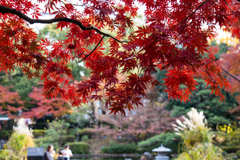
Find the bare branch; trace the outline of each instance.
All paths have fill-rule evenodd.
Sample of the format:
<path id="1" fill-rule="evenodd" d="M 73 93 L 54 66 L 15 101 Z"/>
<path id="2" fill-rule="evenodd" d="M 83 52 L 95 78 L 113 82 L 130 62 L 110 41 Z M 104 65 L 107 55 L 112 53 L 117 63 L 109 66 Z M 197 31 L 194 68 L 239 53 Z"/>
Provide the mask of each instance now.
<path id="1" fill-rule="evenodd" d="M 4 13 L 10 13 L 18 16 L 23 19 L 27 21 L 31 24 L 38 23 L 45 23 L 47 24 L 56 22 L 60 22 L 60 21 L 72 23 L 77 25 L 83 30 L 94 30 L 98 33 L 104 36 L 109 37 L 120 43 L 126 42 L 127 44 L 127 41 L 121 41 L 114 37 L 109 34 L 103 32 L 97 28 L 93 26 L 89 26 L 89 27 L 84 26 L 81 22 L 77 20 L 64 17 L 55 18 L 51 19 L 33 19 L 29 17 L 21 12 L 15 9 L 10 8 L 0 5 L 0 13 L 6 14 Z"/>
<path id="2" fill-rule="evenodd" d="M 104 35 L 101 39 L 92 51 L 88 54 L 87 55 L 83 53 L 85 56 L 83 59 L 78 62 L 79 63 L 83 61 L 84 60 L 94 52 L 100 44 L 104 37 L 105 37 Z"/>

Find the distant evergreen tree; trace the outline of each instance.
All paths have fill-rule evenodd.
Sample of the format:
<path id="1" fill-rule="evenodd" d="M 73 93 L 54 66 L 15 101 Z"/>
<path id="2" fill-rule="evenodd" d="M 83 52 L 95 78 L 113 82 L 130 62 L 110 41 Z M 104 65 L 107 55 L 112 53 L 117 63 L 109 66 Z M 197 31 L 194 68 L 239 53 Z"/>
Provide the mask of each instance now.
<path id="1" fill-rule="evenodd" d="M 192 95 L 190 96 L 190 100 L 185 103 L 178 100 L 172 100 L 168 103 L 167 108 L 167 109 L 172 110 L 172 112 L 171 116 L 173 117 L 177 117 L 182 115 L 186 115 L 186 113 L 190 111 L 192 107 L 196 108 L 199 111 L 203 111 L 205 116 L 208 121 L 208 125 L 214 128 L 219 125 L 225 124 L 229 124 L 233 121 L 236 121 L 236 118 L 234 114 L 230 114 L 228 111 L 233 108 L 237 106 L 237 100 L 235 99 L 235 95 L 230 95 L 232 94 L 223 90 L 222 92 L 226 98 L 225 102 L 221 102 L 220 99 L 213 94 L 210 95 L 211 92 L 204 81 L 205 80 L 199 79 L 198 78 L 197 83 L 200 83 L 196 86 L 197 90 L 198 91 L 194 91 Z"/>
<path id="2" fill-rule="evenodd" d="M 191 100 L 186 102 L 182 102 L 179 100 L 174 100 L 170 99 L 168 105 L 167 103 L 166 109 L 171 110 L 172 112 L 171 116 L 174 117 L 178 117 L 182 115 L 186 115 L 191 109 L 193 107 L 197 109 L 199 111 L 203 111 L 205 116 L 208 121 L 208 125 L 213 128 L 215 129 L 217 126 L 225 124 L 229 124 L 234 121 L 236 121 L 236 115 L 228 112 L 231 109 L 236 107 L 237 105 L 237 101 L 235 97 L 238 93 L 232 94 L 223 90 L 222 92 L 226 98 L 225 102 L 221 102 L 219 98 L 220 97 L 215 97 L 215 94 L 210 94 L 211 92 L 204 81 L 205 80 L 199 79 L 197 79 L 197 81 L 198 85 L 196 85 L 197 91 L 194 91 L 192 95 L 188 98 Z M 159 85 L 155 88 L 158 92 L 160 97 L 164 99 L 168 99 L 168 95 L 164 92 L 165 88 L 163 86 Z M 165 73 L 167 73 L 167 71 L 157 71 L 156 76 L 157 79 L 161 84 L 165 82 L 163 80 L 165 77 Z"/>

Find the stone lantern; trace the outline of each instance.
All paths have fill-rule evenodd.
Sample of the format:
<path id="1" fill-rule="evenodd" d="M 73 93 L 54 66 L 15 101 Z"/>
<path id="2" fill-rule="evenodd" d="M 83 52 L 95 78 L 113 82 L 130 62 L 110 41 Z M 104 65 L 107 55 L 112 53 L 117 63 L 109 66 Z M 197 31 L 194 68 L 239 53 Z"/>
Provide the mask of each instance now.
<path id="1" fill-rule="evenodd" d="M 161 147 L 156 148 L 152 150 L 152 152 L 156 152 L 157 153 L 157 157 L 156 155 L 155 160 L 169 160 L 169 156 L 166 155 L 173 150 L 170 150 L 172 149 L 167 148 L 162 145 L 161 146 Z"/>

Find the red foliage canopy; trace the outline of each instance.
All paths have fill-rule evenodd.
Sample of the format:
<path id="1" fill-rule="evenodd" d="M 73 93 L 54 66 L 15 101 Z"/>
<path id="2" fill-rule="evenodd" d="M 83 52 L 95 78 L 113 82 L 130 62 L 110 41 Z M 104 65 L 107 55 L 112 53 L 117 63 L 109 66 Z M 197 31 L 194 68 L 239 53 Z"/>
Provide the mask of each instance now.
<path id="1" fill-rule="evenodd" d="M 202 70 L 206 78 L 206 82 L 210 85 L 213 92 L 223 98 L 219 87 L 229 87 L 228 82 L 224 79 L 220 73 L 220 69 L 212 53 L 208 52 L 208 43 L 207 38 L 215 37 L 214 30 L 216 25 L 224 26 L 235 33 L 236 27 L 239 21 L 239 2 L 235 0 L 134 0 L 83 0 L 80 6 L 68 3 L 61 0 L 38 0 L 35 2 L 27 0 L 5 0 L 0 2 L 0 17 L 3 22 L 0 25 L 0 71 L 13 70 L 16 66 L 20 66 L 23 71 L 29 78 L 34 77 L 40 77 L 44 82 L 44 94 L 48 97 L 60 95 L 66 99 L 72 101 L 73 105 L 78 105 L 82 103 L 88 102 L 89 99 L 102 97 L 101 93 L 100 82 L 106 82 L 104 87 L 107 105 L 113 113 L 120 112 L 124 113 L 124 109 L 131 105 L 137 105 L 141 104 L 140 99 L 144 96 L 149 82 L 153 85 L 157 84 L 156 80 L 151 76 L 151 72 L 155 70 L 157 66 L 160 70 L 167 69 L 168 73 L 164 84 L 170 98 L 179 98 L 183 100 L 187 100 L 192 91 L 196 90 L 194 76 L 198 70 Z M 49 40 L 45 39 L 38 41 L 36 33 L 29 27 L 29 23 L 53 23 L 54 21 L 59 28 L 70 28 L 66 40 L 56 42 L 51 45 Z M 71 72 L 67 65 L 68 62 L 76 59 L 86 62 L 86 66 L 92 70 L 90 79 L 81 82 L 76 86 L 69 83 L 68 79 L 72 77 Z M 134 25 L 133 18 L 136 17 L 138 9 L 136 3 L 146 6 L 145 15 L 145 25 L 139 28 L 133 33 L 126 38 L 126 28 Z M 110 49 L 107 55 L 103 54 L 103 37 L 110 37 L 109 42 Z M 43 13 L 48 13 L 55 16 L 53 19 L 45 20 L 37 18 Z M 127 74 L 127 79 L 119 85 L 115 85 L 119 82 L 116 74 Z M 91 51 L 87 47 L 94 44 L 97 46 Z M 111 36 L 112 31 L 117 33 L 116 37 Z M 207 23 L 207 28 L 203 30 L 202 25 Z M 185 85 L 185 88 L 180 88 L 181 83 Z M 106 28 L 110 34 L 103 32 Z M 128 42 L 121 41 L 124 37 Z M 81 11 L 76 8 L 81 7 Z"/>
<path id="2" fill-rule="evenodd" d="M 42 88 L 38 88 L 34 87 L 32 92 L 29 95 L 32 101 L 30 103 L 34 104 L 35 106 L 28 111 L 23 112 L 23 113 L 22 117 L 33 118 L 40 118 L 46 115 L 50 115 L 50 114 L 55 117 L 64 115 L 64 113 L 68 113 L 69 110 L 70 112 L 71 105 L 70 105 L 62 98 L 54 97 L 56 98 L 45 98 L 45 96 L 43 94 Z"/>
<path id="3" fill-rule="evenodd" d="M 24 101 L 19 100 L 21 99 L 21 98 L 18 93 L 19 92 L 11 92 L 9 89 L 12 87 L 8 87 L 0 86 L 0 112 L 1 114 L 5 114 L 10 118 L 14 118 L 18 117 L 19 112 L 17 112 L 23 108 Z"/>

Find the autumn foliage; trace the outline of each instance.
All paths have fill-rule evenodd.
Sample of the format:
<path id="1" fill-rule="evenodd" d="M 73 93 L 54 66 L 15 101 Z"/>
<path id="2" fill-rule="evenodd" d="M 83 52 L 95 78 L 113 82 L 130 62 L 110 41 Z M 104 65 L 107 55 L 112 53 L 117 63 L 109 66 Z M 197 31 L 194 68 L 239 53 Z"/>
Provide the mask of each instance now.
<path id="1" fill-rule="evenodd" d="M 58 117 L 70 112 L 71 105 L 68 103 L 62 98 L 54 97 L 56 98 L 46 98 L 43 94 L 42 88 L 38 88 L 34 87 L 32 92 L 28 95 L 31 99 L 31 101 L 29 102 L 21 100 L 21 98 L 18 93 L 19 92 L 14 92 L 10 90 L 13 87 L 8 87 L 0 86 L 0 114 L 5 114 L 10 118 L 16 118 L 20 116 L 22 117 L 31 118 L 40 118 L 47 115 L 51 115 L 55 117 Z M 25 105 L 26 103 L 30 103 L 32 107 L 28 108 Z"/>
<path id="2" fill-rule="evenodd" d="M 32 92 L 29 95 L 30 99 L 31 97 L 31 102 L 29 102 L 33 104 L 33 107 L 30 109 L 26 111 L 24 111 L 22 117 L 33 118 L 40 118 L 46 115 L 51 115 L 55 117 L 58 117 L 70 112 L 71 107 L 72 106 L 68 103 L 62 98 L 54 97 L 56 98 L 45 98 L 44 94 L 43 96 L 43 92 L 42 88 L 38 88 L 34 87 Z"/>
<path id="3" fill-rule="evenodd" d="M 239 68 L 240 56 L 239 50 L 240 52 L 239 46 L 240 48 L 240 44 L 236 44 L 238 45 L 231 47 L 228 49 L 229 53 L 222 54 L 220 60 L 220 62 L 222 66 L 227 72 L 224 74 L 229 82 L 231 86 L 231 89 L 228 91 L 231 91 L 231 93 L 235 93 L 240 91 L 240 72 Z M 230 113 L 237 113 L 238 115 L 238 119 L 240 118 L 239 116 L 240 106 L 238 105 L 237 107 L 231 110 L 230 109 Z M 236 97 L 239 105 L 240 100 L 240 96 L 238 94 Z"/>
<path id="4" fill-rule="evenodd" d="M 196 90 L 194 77 L 200 69 L 207 84 L 211 86 L 212 92 L 224 99 L 220 91 L 222 87 L 229 88 L 227 80 L 222 76 L 220 67 L 214 58 L 214 54 L 208 51 L 208 43 L 207 39 L 215 36 L 215 26 L 218 25 L 236 33 L 239 26 L 239 2 L 235 0 L 154 0 L 110 0 L 106 1 L 98 0 L 83 0 L 81 4 L 73 4 L 60 0 L 40 0 L 36 1 L 20 0 L 5 0 L 0 2 L 0 17 L 2 21 L 0 25 L 0 71 L 11 71 L 18 65 L 29 78 L 40 77 L 44 84 L 43 92 L 46 97 L 55 97 L 60 96 L 70 101 L 74 105 L 79 105 L 87 102 L 91 99 L 101 99 L 104 95 L 106 99 L 106 106 L 114 113 L 121 112 L 123 115 L 126 108 L 131 109 L 133 105 L 141 105 L 141 98 L 145 96 L 147 85 L 160 85 L 150 74 L 157 69 L 168 71 L 164 84 L 170 98 L 177 98 L 186 101 L 191 93 Z M 52 43 L 47 39 L 38 40 L 37 34 L 29 27 L 29 23 L 54 23 L 59 28 L 69 28 L 66 39 Z M 86 66 L 92 70 L 90 79 L 82 81 L 76 85 L 71 84 L 72 73 L 67 65 L 70 61 L 85 62 Z M 135 3 L 146 6 L 144 26 L 136 26 L 133 21 L 137 14 L 138 8 Z M 103 54 L 103 40 L 108 37 L 108 44 L 110 48 L 108 54 Z M 44 20 L 40 17 L 43 12 L 54 16 L 54 19 Z M 127 74 L 126 80 L 120 83 L 117 77 L 118 74 Z M 138 28 L 127 37 L 126 30 L 129 26 Z M 207 24 L 206 28 L 202 28 L 202 24 Z M 99 87 L 104 82 L 104 88 Z M 114 31 L 117 36 L 112 37 Z M 93 45 L 94 49 L 90 50 Z M 184 85 L 183 89 L 180 85 Z"/>
<path id="5" fill-rule="evenodd" d="M 128 139 L 128 141 L 132 141 L 137 144 L 137 143 L 150 137 L 157 134 L 164 133 L 162 132 L 173 130 L 172 125 L 175 122 L 176 118 L 170 117 L 170 112 L 164 109 L 166 103 L 154 102 L 147 101 L 144 106 L 143 108 L 139 108 L 134 110 L 135 111 L 127 111 L 126 117 L 122 117 L 121 113 L 116 115 L 111 114 L 111 115 L 106 114 L 104 115 L 102 114 L 98 116 L 100 122 L 106 124 L 111 124 L 109 125 L 103 126 L 101 127 L 95 126 L 95 128 L 90 131 L 95 132 L 101 135 L 111 136 L 115 139 L 116 139 L 120 136 Z M 113 127 L 111 129 L 111 126 L 115 126 Z"/>
<path id="6" fill-rule="evenodd" d="M 15 118 L 18 117 L 19 113 L 18 111 L 24 108 L 24 101 L 22 101 L 20 96 L 19 96 L 18 92 L 11 92 L 10 89 L 12 87 L 8 87 L 0 86 L 0 114 L 5 114 L 9 117 L 11 118 Z"/>

